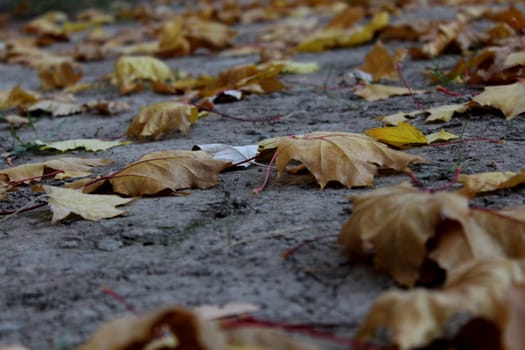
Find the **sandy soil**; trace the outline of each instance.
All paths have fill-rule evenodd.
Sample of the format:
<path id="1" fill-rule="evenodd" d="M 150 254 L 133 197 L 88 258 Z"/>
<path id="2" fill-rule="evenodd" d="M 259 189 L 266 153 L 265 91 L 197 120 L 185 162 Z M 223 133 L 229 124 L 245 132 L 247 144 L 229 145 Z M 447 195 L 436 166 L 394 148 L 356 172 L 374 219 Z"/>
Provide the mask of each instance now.
<path id="1" fill-rule="evenodd" d="M 254 166 L 247 169 L 222 173 L 220 185 L 207 190 L 191 190 L 191 195 L 142 198 L 126 206 L 127 216 L 94 222 L 73 218 L 59 224 L 50 224 L 51 215 L 47 206 L 0 222 L 0 343 L 10 342 L 21 343 L 33 349 L 44 349 L 75 345 L 84 340 L 102 323 L 127 312 L 121 304 L 101 291 L 102 287 L 112 288 L 142 312 L 167 304 L 179 304 L 191 307 L 203 304 L 218 304 L 234 301 L 248 301 L 261 306 L 258 317 L 278 321 L 339 324 L 336 332 L 351 336 L 375 297 L 394 283 L 370 266 L 350 265 L 335 237 L 307 245 L 287 260 L 281 257 L 282 252 L 305 239 L 338 232 L 353 210 L 347 196 L 368 191 L 332 185 L 321 191 L 311 176 L 286 174 L 276 183 L 273 173 L 269 188 L 257 196 L 251 192 L 263 182 L 266 167 Z M 147 152 L 165 149 L 190 150 L 194 144 L 219 142 L 238 145 L 255 143 L 268 137 L 319 131 L 361 132 L 380 125 L 375 116 L 416 109 L 409 95 L 371 103 L 354 96 L 350 87 L 323 92 L 319 85 L 338 86 L 344 76 L 363 62 L 364 55 L 372 48 L 370 44 L 354 48 L 329 51 L 318 54 L 298 54 L 295 60 L 319 62 L 321 70 L 315 74 L 283 76 L 283 81 L 290 87 L 287 91 L 258 96 L 252 95 L 240 102 L 219 105 L 217 110 L 245 118 L 260 118 L 297 113 L 280 121 L 269 123 L 240 122 L 214 115 L 198 121 L 187 136 L 176 133 L 155 142 L 138 142 L 95 154 L 81 151 L 69 152 L 76 156 L 109 158 L 115 163 L 96 171 L 106 173 L 118 169 Z M 447 130 L 468 137 L 487 137 L 506 140 L 504 144 L 476 142 L 438 147 L 419 147 L 406 151 L 427 158 L 431 162 L 411 167 L 430 187 L 446 184 L 457 162 L 466 174 L 494 170 L 495 165 L 503 170 L 519 170 L 525 163 L 525 121 L 521 116 L 509 122 L 494 111 L 456 117 L 446 125 Z M 53 141 L 85 137 L 114 138 L 124 134 L 130 121 L 141 106 L 170 98 L 146 92 L 120 98 L 116 88 L 79 94 L 80 101 L 98 98 L 123 100 L 131 104 L 132 111 L 107 118 L 88 113 L 62 118 L 37 117 L 34 131 L 29 128 L 16 131 L 21 140 L 31 141 L 37 138 Z M 431 61 L 406 61 L 403 65 L 404 74 L 412 88 L 428 88 L 431 92 L 419 97 L 420 104 L 427 107 L 466 101 L 467 97 L 453 98 L 435 91 L 421 73 L 425 67 L 451 67 L 456 57 L 447 56 Z M 171 68 L 180 68 L 193 73 L 217 73 L 223 69 L 258 60 L 255 56 L 235 57 L 201 54 L 167 61 Z M 36 72 L 19 66 L 0 65 L 0 88 L 7 89 L 18 83 L 27 88 L 38 89 L 39 82 Z M 477 198 L 475 204 L 492 208 L 523 203 L 524 187 Z M 85 81 L 91 81 L 113 70 L 114 60 L 85 64 Z M 35 195 L 25 191 L 10 194 L 9 200 L 0 203 L 3 210 L 22 206 Z M 16 165 L 54 158 L 61 155 L 26 152 L 14 160 Z M 405 175 L 386 172 L 376 178 L 376 188 L 408 180 Z M 15 141 L 5 123 L 0 128 L 0 152 L 8 152 Z M 443 125 L 424 124 L 424 117 L 414 119 L 414 124 L 426 133 L 439 130 Z M 238 30 L 250 33 L 258 26 L 242 27 Z M 442 10 L 439 15 L 452 18 L 454 12 Z M 391 48 L 402 45 L 394 42 L 386 45 Z"/>

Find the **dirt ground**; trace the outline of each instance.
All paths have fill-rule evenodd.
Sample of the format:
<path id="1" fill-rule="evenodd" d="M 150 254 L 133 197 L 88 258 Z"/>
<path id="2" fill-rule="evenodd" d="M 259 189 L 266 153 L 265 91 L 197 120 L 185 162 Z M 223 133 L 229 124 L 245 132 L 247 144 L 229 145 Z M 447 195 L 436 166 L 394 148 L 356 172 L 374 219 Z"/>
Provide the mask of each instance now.
<path id="1" fill-rule="evenodd" d="M 266 167 L 254 165 L 247 169 L 221 173 L 219 185 L 207 190 L 191 190 L 188 196 L 164 196 L 139 199 L 126 206 L 128 215 L 96 222 L 73 218 L 52 225 L 50 210 L 46 207 L 18 215 L 0 223 L 0 343 L 20 343 L 32 349 L 55 349 L 79 344 L 104 322 L 127 313 L 121 304 L 101 291 L 102 286 L 111 288 L 142 312 L 168 304 L 178 304 L 190 307 L 239 301 L 253 302 L 261 307 L 256 317 L 277 321 L 313 324 L 339 325 L 333 332 L 351 337 L 376 296 L 395 284 L 370 266 L 349 264 L 335 237 L 308 244 L 286 260 L 281 257 L 285 250 L 309 238 L 337 233 L 352 211 L 349 196 L 370 190 L 365 188 L 351 189 L 332 184 L 322 191 L 310 175 L 285 175 L 277 182 L 273 171 L 269 187 L 257 196 L 251 191 L 263 183 Z M 73 151 L 74 156 L 108 158 L 115 162 L 95 171 L 105 174 L 120 168 L 148 152 L 166 149 L 190 150 L 194 144 L 221 142 L 236 145 L 253 144 L 270 137 L 319 131 L 362 132 L 368 128 L 380 126 L 377 116 L 416 109 L 410 96 L 395 97 L 370 104 L 353 94 L 350 86 L 340 85 L 345 76 L 362 63 L 373 43 L 353 48 L 333 50 L 317 54 L 298 54 L 293 59 L 303 62 L 318 62 L 322 68 L 315 74 L 282 76 L 289 89 L 268 95 L 252 95 L 239 102 L 217 105 L 219 111 L 247 118 L 264 118 L 295 113 L 279 121 L 268 123 L 241 122 L 214 115 L 201 119 L 193 125 L 187 137 L 177 132 L 155 142 L 138 142 L 96 153 Z M 499 113 L 487 111 L 455 117 L 446 126 L 448 131 L 468 137 L 486 137 L 505 140 L 504 144 L 474 142 L 437 147 L 417 147 L 406 151 L 426 158 L 431 162 L 410 167 L 429 187 L 447 184 L 455 165 L 460 164 L 464 173 L 500 170 L 519 170 L 525 163 L 525 118 L 519 117 L 507 122 Z M 124 100 L 132 106 L 131 111 L 110 118 L 88 113 L 61 118 L 37 117 L 35 127 L 18 130 L 17 135 L 24 141 L 39 139 L 50 141 L 96 137 L 113 139 L 124 134 L 130 121 L 141 106 L 172 98 L 147 92 L 121 97 L 115 88 L 78 94 L 79 102 L 99 98 Z M 467 101 L 469 97 L 451 97 L 436 91 L 421 72 L 426 68 L 447 68 L 454 64 L 455 56 L 446 56 L 430 61 L 404 61 L 403 72 L 412 88 L 428 88 L 430 92 L 417 97 L 424 108 Z M 169 66 L 190 72 L 216 74 L 225 68 L 258 61 L 256 56 L 230 57 L 203 53 L 187 57 L 166 60 Z M 39 89 L 40 82 L 35 71 L 19 66 L 1 64 L 0 69 L 0 89 L 8 89 L 17 84 L 30 89 Z M 480 197 L 473 204 L 493 208 L 524 203 L 525 187 Z M 84 64 L 85 81 L 92 81 L 114 70 L 114 60 Z M 1 210 L 21 207 L 35 195 L 23 191 L 10 194 L 9 201 L 0 202 Z M 60 157 L 57 153 L 25 152 L 13 160 L 16 165 Z M 0 124 L 0 153 L 11 151 L 15 141 L 6 124 Z M 404 174 L 385 172 L 376 178 L 375 186 L 380 187 L 408 180 Z M 442 8 L 401 15 L 453 18 L 455 12 Z M 426 134 L 440 129 L 444 124 L 424 124 L 424 117 L 418 117 L 412 122 Z M 243 41 L 264 25 L 236 26 Z M 320 88 L 323 84 L 342 87 L 325 92 Z M 393 48 L 407 43 L 389 42 L 386 46 Z"/>

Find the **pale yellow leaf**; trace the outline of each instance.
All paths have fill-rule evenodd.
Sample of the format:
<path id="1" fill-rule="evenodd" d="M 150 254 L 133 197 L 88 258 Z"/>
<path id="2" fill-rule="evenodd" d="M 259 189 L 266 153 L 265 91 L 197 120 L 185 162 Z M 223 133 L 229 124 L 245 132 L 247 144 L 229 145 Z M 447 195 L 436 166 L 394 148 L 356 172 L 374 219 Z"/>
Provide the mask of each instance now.
<path id="1" fill-rule="evenodd" d="M 448 141 L 456 139 L 460 138 L 459 137 L 459 136 L 452 133 L 448 132 L 444 129 L 440 129 L 440 131 L 425 136 L 427 139 L 429 144 L 438 141 Z"/>
<path id="2" fill-rule="evenodd" d="M 407 112 L 409 113 L 402 112 L 398 112 L 394 114 L 387 116 L 382 116 L 375 118 L 378 120 L 382 121 L 385 125 L 390 126 L 397 126 L 402 123 L 408 121 L 408 118 L 413 118 L 417 115 L 421 113 L 421 111 L 417 110 L 418 111 Z"/>
<path id="3" fill-rule="evenodd" d="M 471 99 L 474 102 L 485 107 L 489 107 L 501 110 L 501 111 L 507 119 L 511 119 L 524 112 L 525 112 L 525 85 L 520 81 L 513 84 L 493 86 L 486 86 L 483 92 Z"/>
<path id="4" fill-rule="evenodd" d="M 366 135 L 370 136 L 379 141 L 398 148 L 409 147 L 415 145 L 420 145 L 429 143 L 426 137 L 422 133 L 421 131 L 411 124 L 407 122 L 401 122 L 398 126 L 390 127 L 375 128 L 369 129 L 364 132 Z"/>
<path id="5" fill-rule="evenodd" d="M 455 113 L 462 113 L 466 112 L 468 108 L 468 104 L 454 104 L 450 105 L 446 105 L 434 108 L 426 109 L 425 112 L 429 114 L 425 121 L 426 122 L 449 122 Z"/>
<path id="6" fill-rule="evenodd" d="M 66 116 L 80 113 L 84 110 L 83 106 L 70 102 L 50 100 L 42 100 L 40 101 L 28 106 L 25 110 L 28 112 L 45 112 L 50 114 L 55 117 L 56 116 Z"/>
<path id="7" fill-rule="evenodd" d="M 365 86 L 353 92 L 357 95 L 370 102 L 386 99 L 393 96 L 407 95 L 411 94 L 406 87 L 395 86 L 391 86 L 379 84 L 366 84 Z M 426 92 L 423 90 L 412 90 L 412 93 L 417 94 L 421 94 Z"/>
<path id="8" fill-rule="evenodd" d="M 80 148 L 90 151 L 96 152 L 97 151 L 106 150 L 110 148 L 122 145 L 128 144 L 131 142 L 125 142 L 117 140 L 113 141 L 107 141 L 96 139 L 72 139 L 74 140 L 69 140 L 54 142 L 47 143 L 36 141 L 37 144 L 42 145 L 41 149 L 46 150 L 57 150 L 63 152 Z"/>
<path id="9" fill-rule="evenodd" d="M 122 94 L 127 94 L 142 88 L 142 81 L 147 81 L 151 83 L 159 82 L 163 82 L 170 79 L 173 79 L 173 75 L 169 67 L 162 61 L 152 57 L 145 56 L 133 57 L 123 56 L 118 59 L 116 63 L 115 70 L 118 85 Z"/>
<path id="10" fill-rule="evenodd" d="M 52 223 L 54 223 L 63 219 L 72 213 L 79 215 L 88 220 L 97 221 L 106 218 L 111 218 L 125 213 L 126 212 L 115 208 L 117 206 L 129 203 L 134 198 L 124 198 L 114 195 L 107 195 L 85 194 L 75 190 L 44 185 L 43 187 L 45 191 L 49 196 L 48 203 L 53 213 Z"/>
<path id="11" fill-rule="evenodd" d="M 464 189 L 467 193 L 474 194 L 482 192 L 487 192 L 494 191 L 505 187 L 500 187 L 510 179 L 516 176 L 516 173 L 511 171 L 507 171 L 505 172 L 488 172 L 468 175 L 466 174 L 461 174 L 457 180 L 464 185 Z"/>
<path id="12" fill-rule="evenodd" d="M 277 64 L 282 66 L 282 72 L 292 74 L 308 74 L 316 72 L 320 69 L 319 64 L 315 62 L 301 62 L 286 60 L 274 60 L 271 64 Z"/>

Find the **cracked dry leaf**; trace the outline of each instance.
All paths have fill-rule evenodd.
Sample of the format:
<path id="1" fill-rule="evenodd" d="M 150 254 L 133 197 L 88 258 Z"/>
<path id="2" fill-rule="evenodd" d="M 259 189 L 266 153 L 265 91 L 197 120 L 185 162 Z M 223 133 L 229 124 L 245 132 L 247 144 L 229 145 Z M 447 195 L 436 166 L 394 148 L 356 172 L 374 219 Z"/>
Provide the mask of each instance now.
<path id="1" fill-rule="evenodd" d="M 380 84 L 367 84 L 361 88 L 358 88 L 354 93 L 369 102 L 373 102 L 386 99 L 390 97 L 395 96 L 409 95 L 410 93 L 406 87 L 396 86 L 392 86 Z M 417 94 L 422 94 L 427 92 L 424 90 L 412 90 L 412 93 Z"/>
<path id="2" fill-rule="evenodd" d="M 381 295 L 373 304 L 365 320 L 358 331 L 358 338 L 365 340 L 371 340 L 381 330 L 389 332 L 391 345 L 397 345 L 400 350 L 419 348 L 428 344 L 433 340 L 444 335 L 447 325 L 455 315 L 468 313 L 473 316 L 495 321 L 499 315 L 501 303 L 504 299 L 508 289 L 517 284 L 525 282 L 525 261 L 495 258 L 493 259 L 477 260 L 463 265 L 451 271 L 443 289 L 437 290 L 431 290 L 419 288 L 407 291 L 397 290 L 389 291 Z"/>
<path id="3" fill-rule="evenodd" d="M 76 214 L 88 220 L 97 221 L 106 218 L 110 218 L 127 213 L 114 207 L 126 204 L 133 200 L 133 198 L 124 198 L 114 195 L 85 194 L 76 190 L 44 185 L 43 188 L 49 197 L 48 202 L 50 208 L 53 213 L 52 223 L 62 220 L 71 214 Z"/>
<path id="4" fill-rule="evenodd" d="M 434 237 L 437 225 L 445 218 L 462 222 L 464 217 L 468 217 L 469 211 L 467 198 L 459 194 L 445 192 L 429 193 L 423 192 L 407 183 L 383 188 L 366 194 L 352 196 L 353 210 L 351 217 L 342 227 L 338 240 L 344 247 L 351 259 L 363 259 L 372 250 L 376 267 L 387 272 L 399 283 L 406 286 L 413 286 L 420 277 L 422 265 L 428 253 L 427 246 L 428 241 Z"/>
<path id="5" fill-rule="evenodd" d="M 147 81 L 151 83 L 160 83 L 168 80 L 173 79 L 173 75 L 169 67 L 162 61 L 152 57 L 145 56 L 131 57 L 123 56 L 118 59 L 116 63 L 115 70 L 117 81 L 121 94 L 128 94 L 132 92 L 140 90 L 143 88 L 142 81 Z"/>
<path id="6" fill-rule="evenodd" d="M 108 180 L 112 187 L 114 192 L 125 195 L 134 196 L 154 195 L 166 190 L 175 191 L 180 189 L 193 188 L 207 189 L 219 183 L 218 174 L 229 163 L 224 161 L 214 159 L 206 153 L 202 151 L 170 151 L 159 151 L 146 154 L 133 163 L 129 164 L 121 170 L 111 175 Z"/>
<path id="7" fill-rule="evenodd" d="M 82 78 L 83 74 L 81 65 L 66 57 L 48 57 L 41 60 L 37 63 L 38 75 L 44 86 L 44 88 L 64 88 L 75 84 Z"/>
<path id="8" fill-rule="evenodd" d="M 127 137 L 136 137 L 143 138 L 152 136 L 156 139 L 160 138 L 165 134 L 174 130 L 180 130 L 183 134 L 187 135 L 190 127 L 198 118 L 198 109 L 192 105 L 176 102 L 161 102 L 143 108 L 133 119 L 126 133 Z"/>
<path id="9" fill-rule="evenodd" d="M 107 141 L 96 139 L 75 139 L 71 140 L 67 140 L 47 143 L 43 142 L 37 140 L 35 143 L 42 146 L 41 149 L 44 150 L 56 150 L 62 152 L 82 148 L 87 151 L 91 151 L 95 152 L 109 149 L 117 146 L 129 144 L 131 142 L 118 141 L 120 140 L 112 141 Z"/>
<path id="10" fill-rule="evenodd" d="M 484 91 L 480 94 L 474 97 L 471 101 L 484 107 L 489 107 L 501 110 L 506 119 L 511 119 L 524 112 L 525 112 L 525 87 L 523 82 L 517 82 L 516 83 L 508 85 L 488 86 L 484 87 Z"/>
<path id="11" fill-rule="evenodd" d="M 373 186 L 374 177 L 377 173 L 378 168 L 389 168 L 400 171 L 404 170 L 408 164 L 415 162 L 426 162 L 424 158 L 391 149 L 367 136 L 362 134 L 339 132 L 316 132 L 292 137 L 281 137 L 273 142 L 277 142 L 277 155 L 276 162 L 279 178 L 289 162 L 295 160 L 301 162 L 303 167 L 309 170 L 316 179 L 322 189 L 331 181 L 336 181 L 348 187 L 361 186 Z"/>
<path id="12" fill-rule="evenodd" d="M 398 148 L 404 148 L 416 145 L 428 144 L 429 142 L 422 132 L 410 123 L 406 122 L 401 122 L 398 126 L 375 128 L 368 129 L 363 133 L 379 141 Z"/>
<path id="13" fill-rule="evenodd" d="M 487 192 L 514 187 L 525 182 L 525 167 L 517 173 L 511 171 L 501 172 L 488 172 L 470 175 L 462 174 L 459 176 L 458 181 L 464 185 L 463 191 L 472 195 L 474 195 L 478 193 Z"/>
<path id="14" fill-rule="evenodd" d="M 397 48 L 392 56 L 387 49 L 379 39 L 370 52 L 366 56 L 363 65 L 357 68 L 358 70 L 366 72 L 372 76 L 372 81 L 378 81 L 384 79 L 397 80 L 399 77 L 395 64 L 402 60 L 407 50 Z"/>
<path id="15" fill-rule="evenodd" d="M 90 158 L 85 158 L 65 157 L 42 162 L 25 164 L 0 170 L 0 175 L 4 174 L 8 176 L 10 181 L 20 181 L 29 178 L 42 176 L 47 172 L 46 169 L 61 170 L 73 172 L 90 172 L 92 167 L 97 166 L 103 166 L 111 163 L 111 161 L 106 159 Z"/>

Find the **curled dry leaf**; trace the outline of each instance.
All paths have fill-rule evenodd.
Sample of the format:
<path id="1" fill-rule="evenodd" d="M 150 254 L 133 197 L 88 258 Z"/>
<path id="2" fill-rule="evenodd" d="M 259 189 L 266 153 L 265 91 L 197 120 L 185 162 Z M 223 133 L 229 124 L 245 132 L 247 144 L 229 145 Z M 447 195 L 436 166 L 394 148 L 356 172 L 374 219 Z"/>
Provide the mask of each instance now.
<path id="1" fill-rule="evenodd" d="M 7 175 L 10 181 L 18 181 L 30 178 L 41 176 L 47 172 L 47 169 L 60 170 L 75 172 L 90 172 L 91 168 L 95 166 L 102 166 L 110 164 L 112 161 L 105 159 L 64 157 L 66 158 L 60 158 L 37 163 L 31 163 L 0 170 L 0 175 L 4 174 Z"/>
<path id="2" fill-rule="evenodd" d="M 127 137 L 138 137 L 143 138 L 152 136 L 158 139 L 167 133 L 174 130 L 181 130 L 185 135 L 188 134 L 190 125 L 196 121 L 198 117 L 198 109 L 194 106 L 187 104 L 176 102 L 161 102 L 143 108 L 133 119 L 126 133 Z"/>
<path id="3" fill-rule="evenodd" d="M 143 89 L 142 81 L 146 81 L 151 83 L 164 82 L 173 78 L 173 75 L 169 67 L 163 62 L 155 58 L 146 56 L 136 57 L 129 57 L 123 56 L 118 59 L 116 63 L 115 70 L 118 85 L 121 93 L 126 94 Z"/>
<path id="4" fill-rule="evenodd" d="M 488 172 L 469 175 L 465 174 L 461 174 L 457 180 L 464 185 L 463 190 L 464 191 L 472 195 L 482 192 L 487 192 L 494 191 L 499 189 L 508 188 L 503 186 L 503 184 L 509 184 L 509 180 L 513 178 L 517 175 L 515 172 L 509 171 L 504 172 Z M 522 180 L 525 181 L 525 178 Z"/>
<path id="5" fill-rule="evenodd" d="M 517 82 L 513 84 L 494 86 L 487 86 L 482 93 L 474 97 L 471 101 L 482 106 L 495 108 L 501 110 L 507 119 L 511 119 L 524 112 L 525 112 L 525 85 L 521 82 Z"/>
<path id="6" fill-rule="evenodd" d="M 48 57 L 38 62 L 38 74 L 45 88 L 64 88 L 75 84 L 82 78 L 83 74 L 81 66 L 73 61 L 69 58 L 57 57 Z"/>
<path id="7" fill-rule="evenodd" d="M 386 99 L 393 96 L 399 96 L 411 94 L 406 87 L 395 86 L 391 86 L 379 84 L 366 84 L 366 85 L 353 92 L 367 101 L 372 102 L 381 100 Z M 412 93 L 417 94 L 422 94 L 426 92 L 423 90 L 412 90 Z"/>
<path id="8" fill-rule="evenodd" d="M 68 140 L 46 143 L 38 141 L 35 142 L 40 145 L 42 150 L 55 150 L 63 152 L 76 149 L 82 148 L 88 151 L 93 151 L 93 152 L 105 150 L 118 146 L 127 144 L 128 143 L 119 140 L 113 141 L 107 141 L 96 139 L 76 139 L 72 140 Z"/>
<path id="9" fill-rule="evenodd" d="M 491 259 L 473 261 L 457 268 L 450 272 L 446 285 L 440 290 L 417 289 L 406 291 L 399 290 L 386 292 L 377 299 L 359 330 L 358 337 L 367 340 L 373 339 L 377 332 L 386 329 L 390 335 L 390 344 L 397 345 L 400 350 L 418 348 L 426 345 L 443 334 L 447 325 L 455 315 L 462 313 L 495 321 L 499 314 L 501 303 L 504 299 L 507 291 L 514 285 L 525 281 L 525 261 L 495 258 Z"/>
<path id="10" fill-rule="evenodd" d="M 365 135 L 352 133 L 338 132 L 317 132 L 299 136 L 278 138 L 272 142 L 277 142 L 277 155 L 276 162 L 279 178 L 291 160 L 297 160 L 314 175 L 321 188 L 325 187 L 329 181 L 337 181 L 348 187 L 361 186 L 373 186 L 373 181 L 379 167 L 391 168 L 400 171 L 405 169 L 408 164 L 415 162 L 425 162 L 424 158 L 393 150 Z"/>
<path id="11" fill-rule="evenodd" d="M 144 155 L 135 162 L 128 165 L 121 170 L 107 177 L 107 181 L 111 184 L 114 192 L 126 195 L 133 196 L 154 195 L 166 190 L 176 191 L 180 189 L 195 187 L 205 189 L 213 186 L 218 183 L 218 174 L 229 163 L 214 159 L 206 153 L 202 151 L 158 151 Z M 89 188 L 85 190 L 90 191 Z"/>
<path id="12" fill-rule="evenodd" d="M 124 198 L 114 195 L 85 194 L 76 190 L 44 185 L 43 187 L 48 196 L 48 203 L 53 214 L 52 221 L 54 223 L 65 218 L 71 214 L 76 214 L 88 220 L 95 221 L 105 218 L 110 218 L 124 214 L 126 212 L 115 208 L 117 206 L 129 203 L 134 198 Z"/>
<path id="13" fill-rule="evenodd" d="M 404 148 L 416 145 L 428 144 L 429 142 L 422 132 L 410 123 L 406 122 L 401 122 L 398 126 L 375 128 L 369 129 L 364 132 L 367 135 L 379 141 L 398 148 Z"/>
<path id="14" fill-rule="evenodd" d="M 443 106 L 427 109 L 425 111 L 426 114 L 429 114 L 425 121 L 426 122 L 449 122 L 452 118 L 454 114 L 458 113 L 462 113 L 466 112 L 468 108 L 467 104 L 462 103 L 462 104 L 443 105 Z"/>
<path id="15" fill-rule="evenodd" d="M 84 107 L 75 103 L 65 101 L 47 100 L 42 100 L 28 106 L 25 110 L 27 112 L 38 113 L 43 112 L 51 114 L 53 117 L 73 115 L 74 114 L 83 113 Z"/>

